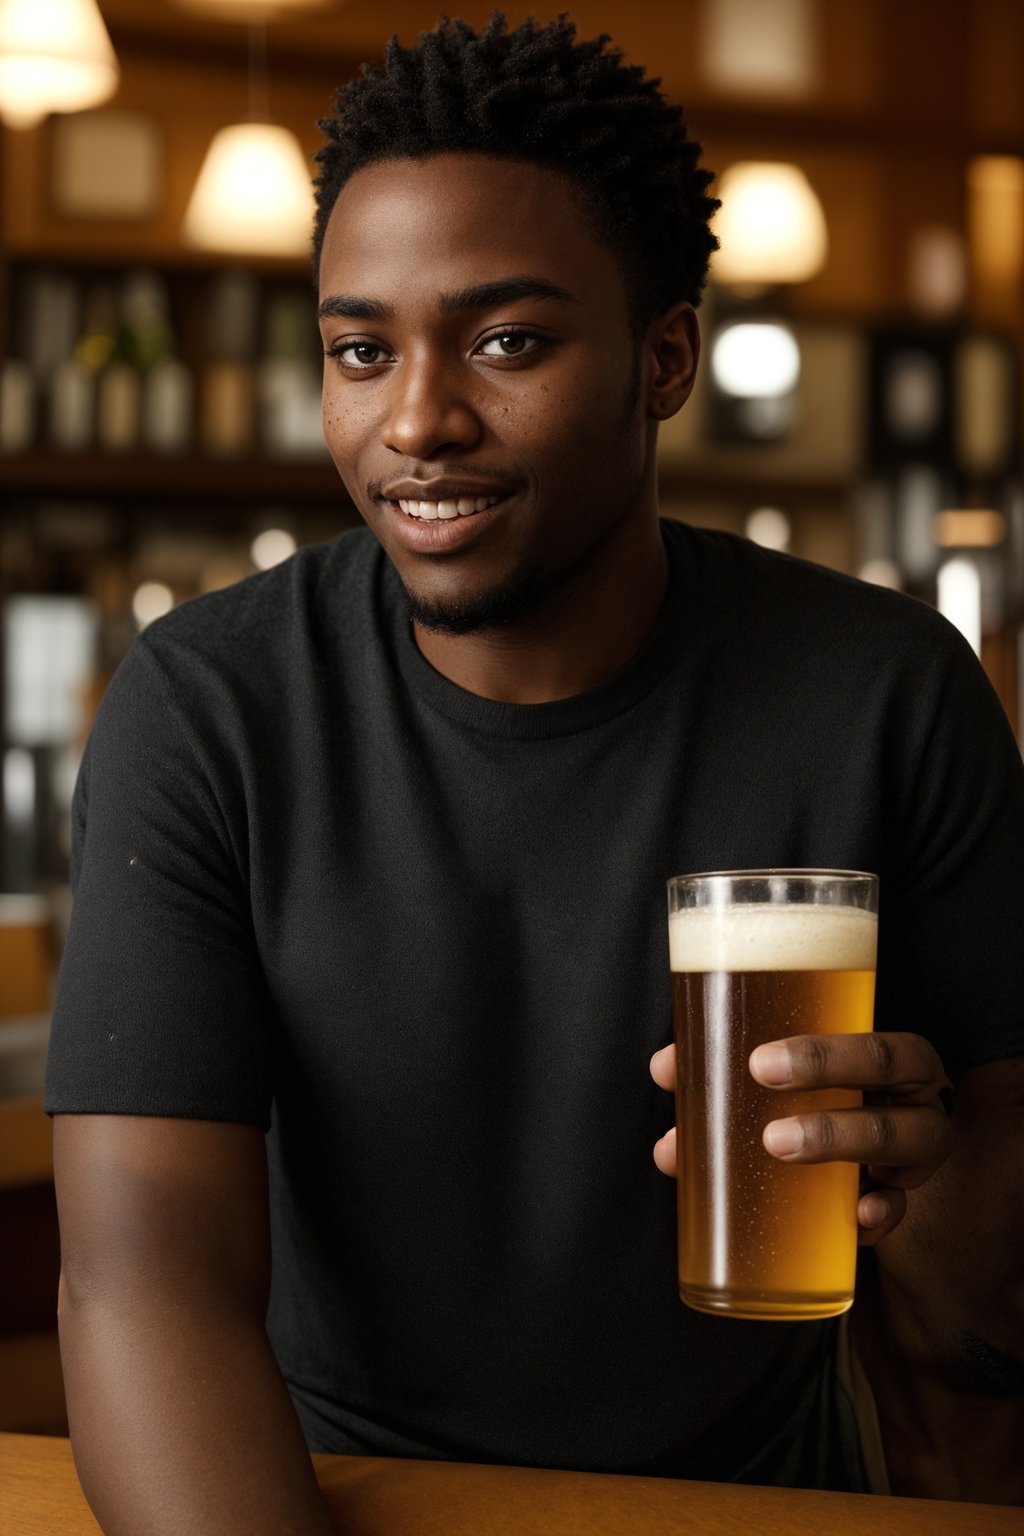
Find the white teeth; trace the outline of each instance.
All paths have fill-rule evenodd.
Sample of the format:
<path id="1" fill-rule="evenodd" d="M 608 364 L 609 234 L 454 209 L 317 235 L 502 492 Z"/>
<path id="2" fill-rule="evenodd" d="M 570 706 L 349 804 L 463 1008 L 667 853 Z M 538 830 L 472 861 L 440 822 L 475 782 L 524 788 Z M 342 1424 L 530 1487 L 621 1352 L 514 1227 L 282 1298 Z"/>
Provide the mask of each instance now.
<path id="1" fill-rule="evenodd" d="M 502 497 L 491 497 L 448 499 L 437 501 L 399 500 L 398 504 L 404 513 L 420 520 L 451 520 L 457 517 L 466 517 L 495 505 Z"/>

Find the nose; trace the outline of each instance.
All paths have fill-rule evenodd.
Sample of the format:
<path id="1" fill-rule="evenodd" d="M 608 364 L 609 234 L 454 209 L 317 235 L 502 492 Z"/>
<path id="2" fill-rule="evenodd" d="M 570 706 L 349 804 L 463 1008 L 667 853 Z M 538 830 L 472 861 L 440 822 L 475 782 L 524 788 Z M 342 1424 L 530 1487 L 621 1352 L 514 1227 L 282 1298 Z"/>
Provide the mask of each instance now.
<path id="1" fill-rule="evenodd" d="M 481 437 L 482 424 L 456 371 L 442 360 L 421 359 L 404 361 L 393 375 L 393 394 L 381 434 L 383 444 L 410 459 L 424 459 L 474 447 Z"/>

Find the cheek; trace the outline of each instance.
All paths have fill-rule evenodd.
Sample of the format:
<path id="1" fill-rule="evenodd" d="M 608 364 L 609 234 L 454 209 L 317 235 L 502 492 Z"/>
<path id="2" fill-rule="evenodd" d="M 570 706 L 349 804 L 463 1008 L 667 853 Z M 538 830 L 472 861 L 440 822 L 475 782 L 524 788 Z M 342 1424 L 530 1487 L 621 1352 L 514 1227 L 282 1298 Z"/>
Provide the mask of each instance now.
<path id="1" fill-rule="evenodd" d="M 322 422 L 324 438 L 332 454 L 351 453 L 366 435 L 365 413 L 359 409 L 351 394 L 339 388 L 329 376 L 325 376 L 322 395 Z"/>
<path id="2" fill-rule="evenodd" d="M 564 466 L 575 481 L 598 478 L 606 474 L 608 461 L 622 462 L 624 436 L 631 420 L 624 383 L 619 377 L 609 380 L 590 371 L 541 384 L 529 399 L 499 408 L 496 424 L 498 432 L 515 433 L 524 457 Z"/>

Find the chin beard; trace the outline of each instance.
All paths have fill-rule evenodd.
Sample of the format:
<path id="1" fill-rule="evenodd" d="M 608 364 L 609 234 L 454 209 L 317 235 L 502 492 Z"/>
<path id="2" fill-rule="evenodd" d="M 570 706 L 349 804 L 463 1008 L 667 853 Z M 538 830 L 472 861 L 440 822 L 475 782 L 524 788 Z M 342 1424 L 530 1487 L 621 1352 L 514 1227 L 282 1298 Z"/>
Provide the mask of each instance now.
<path id="1" fill-rule="evenodd" d="M 414 623 L 436 633 L 458 636 L 511 625 L 536 606 L 548 591 L 551 583 L 543 579 L 538 571 L 530 571 L 523 574 L 506 586 L 459 599 L 433 600 L 420 597 L 402 585 L 409 618 Z"/>

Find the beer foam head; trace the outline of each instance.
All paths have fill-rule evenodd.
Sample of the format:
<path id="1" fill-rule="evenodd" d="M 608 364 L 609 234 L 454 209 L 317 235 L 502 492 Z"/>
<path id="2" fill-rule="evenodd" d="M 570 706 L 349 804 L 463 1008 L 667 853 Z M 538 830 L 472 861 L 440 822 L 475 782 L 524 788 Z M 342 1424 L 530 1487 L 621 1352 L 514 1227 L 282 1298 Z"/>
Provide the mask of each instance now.
<path id="1" fill-rule="evenodd" d="M 764 903 L 711 906 L 681 910 L 670 915 L 669 930 L 671 970 L 680 972 L 818 970 L 871 970 L 876 964 L 877 916 L 854 907 Z"/>

